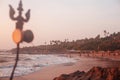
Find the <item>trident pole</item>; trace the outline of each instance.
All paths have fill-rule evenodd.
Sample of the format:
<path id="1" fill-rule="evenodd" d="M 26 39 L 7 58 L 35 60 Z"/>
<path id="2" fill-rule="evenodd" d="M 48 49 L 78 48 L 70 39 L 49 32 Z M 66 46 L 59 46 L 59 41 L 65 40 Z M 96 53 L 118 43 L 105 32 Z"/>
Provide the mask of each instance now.
<path id="1" fill-rule="evenodd" d="M 19 46 L 19 42 L 17 45 L 17 49 L 15 62 L 12 72 L 10 78 L 10 80 L 13 80 L 14 73 L 18 63 L 19 59 L 19 48 L 20 50 Z"/>

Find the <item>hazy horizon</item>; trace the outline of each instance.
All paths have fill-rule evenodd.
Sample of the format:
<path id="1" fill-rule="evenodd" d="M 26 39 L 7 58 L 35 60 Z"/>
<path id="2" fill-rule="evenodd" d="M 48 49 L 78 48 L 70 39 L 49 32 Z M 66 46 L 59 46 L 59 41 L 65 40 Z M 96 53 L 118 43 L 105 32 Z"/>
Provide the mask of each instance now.
<path id="1" fill-rule="evenodd" d="M 21 46 L 25 46 L 40 45 L 45 43 L 43 42 L 47 42 L 47 43 L 51 40 L 62 40 L 67 39 L 71 40 L 82 39 L 88 37 L 88 38 L 97 36 L 99 33 L 102 37 L 103 35 L 103 31 L 106 30 L 110 33 L 117 32 L 119 32 L 120 30 L 120 1 L 118 0 L 22 0 L 24 10 L 23 15 L 24 17 L 28 9 L 31 9 L 31 17 L 29 22 L 24 24 L 24 30 L 31 29 L 34 33 L 35 38 L 33 42 L 29 44 L 25 43 L 22 43 Z M 16 21 L 12 21 L 9 17 L 9 6 L 7 5 L 11 4 L 15 10 L 16 12 L 15 16 L 16 15 L 17 16 L 17 8 L 20 0 L 0 0 L 0 28 L 1 26 L 0 33 L 1 38 L 0 43 L 0 49 L 10 49 L 16 47 L 12 39 L 12 33 L 15 28 L 15 25 Z"/>

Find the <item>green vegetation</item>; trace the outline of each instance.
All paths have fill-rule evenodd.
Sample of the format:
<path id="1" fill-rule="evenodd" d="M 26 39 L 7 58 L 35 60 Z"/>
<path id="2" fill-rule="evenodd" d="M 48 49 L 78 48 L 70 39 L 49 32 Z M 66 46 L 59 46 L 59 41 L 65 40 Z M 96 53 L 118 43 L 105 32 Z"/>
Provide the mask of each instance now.
<path id="1" fill-rule="evenodd" d="M 63 42 L 58 40 L 56 41 L 52 41 L 51 46 L 50 44 L 51 47 L 56 46 L 54 48 L 64 49 L 71 50 L 90 50 L 101 51 L 99 50 L 104 51 L 109 51 L 107 50 L 111 51 L 120 50 L 120 32 L 116 33 L 115 33 L 108 35 L 108 34 L 107 32 L 107 36 L 105 32 L 105 37 L 102 37 L 101 39 L 100 35 L 98 35 L 94 38 L 86 39 L 88 38 L 83 39 L 70 42 L 67 40 L 63 41 Z"/>
<path id="2" fill-rule="evenodd" d="M 20 50 L 26 52 L 35 52 L 33 53 L 38 52 L 42 52 L 47 51 L 54 52 L 58 51 L 57 52 L 68 50 L 88 50 L 103 51 L 111 51 L 120 50 L 120 32 L 115 33 L 111 34 L 108 35 L 108 33 L 105 31 L 104 30 L 105 36 L 106 37 L 100 37 L 100 35 L 98 35 L 94 38 L 89 38 L 89 39 L 87 38 L 79 40 L 73 41 L 75 40 L 71 41 L 70 41 L 66 39 L 63 41 L 58 40 L 54 40 L 50 41 L 50 44 L 41 45 L 39 46 L 29 47 L 25 47 Z M 107 35 L 105 34 L 107 33 Z M 15 50 L 14 48 L 13 50 Z"/>

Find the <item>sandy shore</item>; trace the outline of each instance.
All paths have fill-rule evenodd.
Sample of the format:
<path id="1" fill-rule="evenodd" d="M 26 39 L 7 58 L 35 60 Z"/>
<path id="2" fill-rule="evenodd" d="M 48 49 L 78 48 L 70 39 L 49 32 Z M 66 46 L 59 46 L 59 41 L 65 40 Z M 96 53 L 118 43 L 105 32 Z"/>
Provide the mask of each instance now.
<path id="1" fill-rule="evenodd" d="M 116 63 L 116 61 L 114 64 L 114 61 L 111 65 L 111 61 L 107 61 L 106 63 L 106 60 L 101 61 L 100 59 L 94 58 L 85 57 L 83 56 L 78 58 L 78 55 L 77 57 L 78 61 L 74 63 L 67 63 L 55 65 L 51 65 L 46 67 L 44 67 L 40 70 L 36 72 L 34 72 L 30 74 L 22 76 L 16 77 L 15 76 L 14 80 L 52 80 L 56 77 L 61 75 L 62 74 L 68 74 L 74 72 L 78 70 L 83 71 L 87 71 L 93 67 L 96 66 L 107 67 L 114 66 L 118 67 L 116 66 L 120 66 L 120 65 L 117 64 L 120 63 L 120 62 Z M 0 78 L 0 80 L 10 80 L 7 78 Z M 72 56 L 74 56 L 73 54 Z"/>
<path id="2" fill-rule="evenodd" d="M 45 67 L 40 70 L 36 72 L 34 72 L 30 74 L 23 76 L 17 77 L 13 80 L 53 80 L 55 77 L 60 75 L 64 73 L 71 73 L 79 69 L 80 69 L 78 65 L 75 65 L 78 63 L 67 63 L 69 64 L 65 64 L 53 65 L 46 67 Z M 0 79 L 1 80 L 9 80 L 5 78 L 6 79 Z"/>

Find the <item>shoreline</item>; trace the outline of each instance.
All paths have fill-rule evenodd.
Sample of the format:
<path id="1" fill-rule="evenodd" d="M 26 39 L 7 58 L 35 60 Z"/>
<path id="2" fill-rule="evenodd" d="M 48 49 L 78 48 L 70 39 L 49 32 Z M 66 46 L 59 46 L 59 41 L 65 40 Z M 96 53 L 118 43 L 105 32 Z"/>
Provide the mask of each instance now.
<path id="1" fill-rule="evenodd" d="M 112 61 L 116 62 L 116 60 L 108 59 L 107 60 L 107 61 L 102 58 L 98 56 L 99 57 L 95 56 L 94 57 L 92 56 L 82 55 L 81 57 L 77 55 L 80 55 L 78 54 L 67 55 L 69 54 L 62 55 L 64 54 L 61 55 L 55 54 L 59 56 L 64 56 L 74 58 L 79 61 L 75 62 L 76 63 L 67 63 L 57 64 L 51 65 L 44 67 L 43 68 L 39 70 L 26 75 L 20 76 L 16 76 L 14 80 L 52 80 L 56 77 L 61 75 L 62 74 L 68 74 L 74 72 L 78 70 L 81 71 L 85 71 L 85 72 L 89 71 L 92 67 L 97 66 L 104 67 L 108 67 L 108 64 L 107 66 L 106 62 L 110 62 Z M 3 77 L 5 78 L 0 78 L 0 80 L 8 80 L 8 77 Z M 93 62 L 96 61 L 98 62 Z M 91 62 L 93 63 L 90 63 Z"/>

